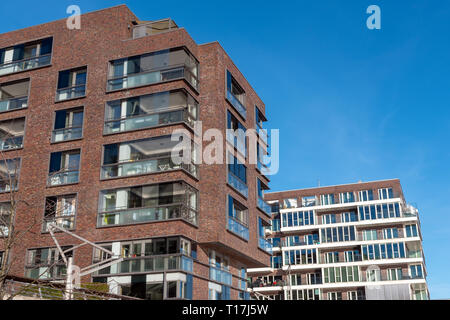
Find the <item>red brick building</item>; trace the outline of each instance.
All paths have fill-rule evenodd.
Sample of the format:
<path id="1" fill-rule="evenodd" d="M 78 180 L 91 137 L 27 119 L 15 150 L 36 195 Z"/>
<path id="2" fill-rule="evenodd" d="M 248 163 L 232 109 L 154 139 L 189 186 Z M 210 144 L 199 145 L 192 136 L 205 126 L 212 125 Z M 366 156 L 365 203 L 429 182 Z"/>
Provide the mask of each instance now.
<path id="1" fill-rule="evenodd" d="M 167 152 L 173 145 L 169 136 L 175 129 L 186 129 L 190 139 L 194 140 L 193 121 L 202 121 L 202 131 L 217 127 L 227 139 L 222 158 L 227 159 L 231 150 L 239 160 L 248 157 L 248 150 L 231 144 L 241 138 L 226 133 L 226 129 L 260 128 L 265 119 L 265 106 L 218 42 L 198 45 L 186 31 L 169 19 L 153 22 L 141 21 L 124 5 L 81 15 L 81 28 L 69 30 L 64 19 L 0 35 L 0 125 L 2 132 L 3 173 L 16 165 L 18 173 L 16 218 L 14 224 L 19 229 L 25 229 L 36 219 L 31 231 L 13 249 L 10 256 L 13 275 L 46 278 L 64 278 L 64 265 L 57 263 L 58 254 L 46 224 L 53 222 L 110 250 L 125 261 L 83 278 L 82 282 L 103 282 L 109 284 L 111 292 L 151 299 L 185 298 L 192 299 L 245 299 L 246 268 L 268 266 L 270 249 L 259 230 L 270 224 L 270 211 L 261 196 L 269 181 L 255 165 L 197 164 L 175 165 Z M 84 267 L 106 258 L 90 246 L 73 249 L 74 264 Z M 14 185 L 4 178 L 0 186 L 0 200 L 6 208 Z M 58 238 L 62 246 L 75 246 L 74 239 L 59 233 Z M 258 144 L 265 146 L 267 138 L 261 135 Z"/>

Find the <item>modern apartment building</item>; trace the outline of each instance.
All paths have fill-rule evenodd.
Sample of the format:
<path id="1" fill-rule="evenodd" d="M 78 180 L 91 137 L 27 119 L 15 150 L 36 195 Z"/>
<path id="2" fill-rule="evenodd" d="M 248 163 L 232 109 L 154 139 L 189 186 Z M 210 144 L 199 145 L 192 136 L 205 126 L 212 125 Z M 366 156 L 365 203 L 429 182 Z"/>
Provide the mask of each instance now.
<path id="1" fill-rule="evenodd" d="M 251 279 L 250 290 L 256 298 L 288 300 L 358 300 L 362 299 L 413 300 L 430 299 L 426 281 L 427 274 L 422 245 L 422 238 L 418 210 L 406 202 L 398 179 L 268 193 L 263 198 L 271 204 L 273 215 L 272 226 L 266 230 L 273 245 L 273 254 L 270 267 L 249 269 L 248 274 Z"/>
<path id="2" fill-rule="evenodd" d="M 109 250 L 125 260 L 81 278 L 82 282 L 107 283 L 111 293 L 150 299 L 248 299 L 246 268 L 261 268 L 269 265 L 271 246 L 264 238 L 263 228 L 270 225 L 271 209 L 262 196 L 270 181 L 262 172 L 263 163 L 249 164 L 248 145 L 241 134 L 231 134 L 227 129 L 258 129 L 258 150 L 267 151 L 267 137 L 261 129 L 265 120 L 265 106 L 219 43 L 197 44 L 186 31 L 170 19 L 148 22 L 140 20 L 124 5 L 81 15 L 80 29 L 69 29 L 64 19 L 0 35 L 0 148 L 4 159 L 1 163 L 0 206 L 3 218 L 11 212 L 11 190 L 17 199 L 15 226 L 24 231 L 33 223 L 31 230 L 14 246 L 10 256 L 12 274 L 31 278 L 64 279 L 66 268 L 48 230 L 49 223 L 54 223 Z M 211 128 L 219 129 L 225 138 L 222 157 L 233 161 L 228 164 L 173 163 L 170 152 L 175 144 L 170 135 L 176 130 L 184 130 L 183 137 L 198 149 L 206 148 L 209 142 L 195 139 Z M 90 246 L 77 247 L 75 239 L 61 232 L 58 236 L 61 245 L 73 258 L 74 264 L 82 268 L 109 259 L 103 252 Z M 194 132 L 195 121 L 202 121 L 202 131 Z M 9 232 L 3 222 L 3 236 Z M 0 259 L 5 258 L 0 246 Z"/>

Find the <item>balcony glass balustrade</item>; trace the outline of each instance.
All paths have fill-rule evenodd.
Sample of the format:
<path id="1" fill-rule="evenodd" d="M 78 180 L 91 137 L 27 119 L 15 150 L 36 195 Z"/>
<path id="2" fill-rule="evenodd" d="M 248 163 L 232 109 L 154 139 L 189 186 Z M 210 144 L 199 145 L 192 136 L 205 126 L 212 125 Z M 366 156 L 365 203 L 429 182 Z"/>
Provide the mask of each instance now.
<path id="1" fill-rule="evenodd" d="M 272 217 L 272 210 L 271 206 L 260 197 L 258 197 L 258 208 L 262 210 L 267 216 Z"/>
<path id="2" fill-rule="evenodd" d="M 227 270 L 222 269 L 212 266 L 210 266 L 210 279 L 215 281 L 229 285 L 232 285 L 232 277 L 231 273 Z"/>
<path id="3" fill-rule="evenodd" d="M 24 108 L 26 108 L 28 103 L 28 97 L 26 96 L 24 97 L 16 97 L 9 99 L 1 100 L 0 103 L 0 112 L 2 112 L 19 109 Z"/>
<path id="4" fill-rule="evenodd" d="M 14 137 L 9 137 L 4 139 L 0 139 L 0 150 L 4 151 L 16 149 L 24 147 L 23 146 L 23 136 L 18 136 Z"/>
<path id="5" fill-rule="evenodd" d="M 245 106 L 235 97 L 233 93 L 228 90 L 227 91 L 227 96 L 226 94 L 227 99 L 239 113 L 245 120 L 247 116 L 247 112 Z"/>
<path id="6" fill-rule="evenodd" d="M 66 170 L 62 172 L 50 173 L 48 179 L 48 185 L 52 186 L 57 185 L 69 184 L 73 183 L 77 183 L 79 179 L 79 171 L 77 170 Z"/>
<path id="7" fill-rule="evenodd" d="M 261 237 L 259 237 L 259 243 L 258 241 L 259 248 L 260 248 L 265 251 L 269 253 L 270 254 L 272 254 L 273 249 L 272 244 L 271 242 Z"/>
<path id="8" fill-rule="evenodd" d="M 47 54 L 39 56 L 16 61 L 14 61 L 0 65 L 0 76 L 3 75 L 24 71 L 39 67 L 49 65 L 51 61 L 51 54 Z"/>
<path id="9" fill-rule="evenodd" d="M 82 127 L 72 127 L 68 128 L 64 128 L 58 129 L 53 130 L 52 135 L 52 142 L 58 142 L 79 139 L 82 137 Z"/>
<path id="10" fill-rule="evenodd" d="M 230 216 L 228 218 L 228 224 L 227 226 L 228 230 L 234 233 L 244 239 L 248 241 L 249 237 L 249 230 L 247 226 L 246 226 L 236 219 Z"/>
<path id="11" fill-rule="evenodd" d="M 56 99 L 57 102 L 60 101 L 78 98 L 80 97 L 84 97 L 86 94 L 86 87 L 85 83 L 80 85 L 74 86 L 66 88 L 59 89 L 57 90 Z"/>
<path id="12" fill-rule="evenodd" d="M 247 197 L 248 197 L 248 186 L 241 180 L 235 175 L 231 172 L 228 172 L 228 183 L 235 189 L 244 196 Z"/>

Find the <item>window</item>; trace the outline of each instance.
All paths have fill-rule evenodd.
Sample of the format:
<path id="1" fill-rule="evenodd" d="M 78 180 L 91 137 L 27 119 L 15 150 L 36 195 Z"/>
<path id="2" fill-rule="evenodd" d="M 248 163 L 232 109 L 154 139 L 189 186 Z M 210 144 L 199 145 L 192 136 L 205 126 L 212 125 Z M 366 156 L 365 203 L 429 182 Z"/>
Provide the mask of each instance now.
<path id="1" fill-rule="evenodd" d="M 332 224 L 337 223 L 336 216 L 336 214 L 324 214 L 322 217 L 322 224 Z"/>
<path id="2" fill-rule="evenodd" d="M 317 262 L 317 249 L 301 249 L 297 250 L 294 250 L 284 251 L 284 264 L 285 266 L 292 265 L 297 265 L 316 264 Z"/>
<path id="3" fill-rule="evenodd" d="M 112 274 L 145 273 L 161 272 L 166 270 L 180 270 L 192 272 L 193 265 L 192 254 L 185 249 L 193 247 L 191 252 L 195 252 L 194 246 L 189 239 L 181 237 L 165 237 L 161 238 L 156 238 L 101 244 L 102 247 L 115 253 L 125 259 L 120 263 L 104 268 L 95 273 L 94 276 L 98 276 Z M 95 265 L 112 257 L 106 253 L 94 247 L 93 262 Z"/>
<path id="4" fill-rule="evenodd" d="M 347 294 L 347 300 L 364 300 L 364 291 L 359 289 L 360 290 L 354 291 L 348 291 Z"/>
<path id="5" fill-rule="evenodd" d="M 328 292 L 327 295 L 327 299 L 330 300 L 342 300 L 342 292 Z"/>
<path id="6" fill-rule="evenodd" d="M 358 221 L 358 218 L 356 212 L 352 212 L 354 211 L 350 212 L 345 212 L 341 214 L 341 221 L 344 222 L 354 222 Z"/>
<path id="7" fill-rule="evenodd" d="M 267 231 L 268 227 L 264 221 L 264 220 L 259 217 L 258 218 L 258 237 L 259 239 L 258 244 L 259 248 L 271 254 L 272 252 L 272 246 L 271 242 L 265 239 L 266 229 Z"/>
<path id="8" fill-rule="evenodd" d="M 344 252 L 345 262 L 350 262 L 361 261 L 361 255 L 359 250 L 356 250 L 352 251 L 346 251 Z"/>
<path id="9" fill-rule="evenodd" d="M 26 277 L 36 279 L 63 279 L 66 275 L 66 266 L 58 249 L 56 248 L 40 248 L 36 249 L 32 249 L 28 250 L 27 254 L 26 271 Z M 65 252 L 66 259 L 73 256 L 72 246 L 65 246 L 60 248 Z"/>
<path id="10" fill-rule="evenodd" d="M 315 206 L 317 205 L 317 200 L 315 196 L 310 196 L 306 197 L 302 197 L 302 207 L 306 207 Z"/>
<path id="11" fill-rule="evenodd" d="M 378 198 L 381 200 L 391 199 L 394 198 L 393 189 L 391 188 L 381 188 L 383 189 L 378 189 Z"/>
<path id="12" fill-rule="evenodd" d="M 247 114 L 245 104 L 245 99 L 246 95 L 245 92 L 227 69 L 226 75 L 227 75 L 226 81 L 227 89 L 226 97 L 227 99 L 243 118 L 245 121 Z"/>
<path id="13" fill-rule="evenodd" d="M 0 238 L 3 237 L 7 237 L 9 234 L 9 227 L 11 220 L 12 210 L 11 203 L 9 202 L 3 202 L 5 203 L 0 203 Z M 0 265 L 1 267 L 1 262 Z"/>
<path id="14" fill-rule="evenodd" d="M 334 200 L 334 194 L 327 194 L 323 195 L 320 195 L 320 201 L 321 205 L 331 205 L 335 203 Z"/>
<path id="15" fill-rule="evenodd" d="M 86 93 L 87 68 L 85 67 L 80 68 L 62 71 L 59 72 L 58 84 L 56 96 L 56 101 L 62 101 L 76 98 L 85 97 Z"/>
<path id="16" fill-rule="evenodd" d="M 3 256 L 4 254 L 1 250 L 0 253 L 0 271 L 2 269 L 3 261 Z"/>
<path id="17" fill-rule="evenodd" d="M 210 250 L 209 254 L 210 274 L 210 279 L 219 282 L 229 285 L 231 285 L 232 279 L 231 273 L 229 271 L 229 258 L 219 253 L 214 250 Z"/>
<path id="18" fill-rule="evenodd" d="M 228 195 L 228 223 L 227 228 L 232 232 L 238 235 L 245 240 L 249 240 L 248 217 L 248 209 L 232 197 L 233 196 Z"/>
<path id="19" fill-rule="evenodd" d="M 397 243 L 388 243 L 378 244 L 362 245 L 362 257 L 363 261 L 368 260 L 391 259 L 396 258 L 406 258 L 405 251 L 405 246 L 403 242 Z"/>
<path id="20" fill-rule="evenodd" d="M 133 224 L 176 219 L 182 219 L 193 224 L 197 224 L 198 196 L 198 192 L 194 188 L 183 182 L 171 182 L 141 186 L 134 186 L 130 187 L 106 190 L 100 192 L 98 223 L 99 227 L 105 226 Z"/>
<path id="21" fill-rule="evenodd" d="M 355 196 L 353 192 L 344 192 L 339 194 L 340 203 L 350 203 L 355 201 Z"/>
<path id="22" fill-rule="evenodd" d="M 245 165 L 237 158 L 228 152 L 228 183 L 236 190 L 244 196 L 248 197 L 247 174 L 247 169 Z"/>
<path id="23" fill-rule="evenodd" d="M 258 178 L 257 181 L 257 205 L 259 209 L 261 209 L 264 213 L 270 217 L 272 217 L 272 206 L 265 201 L 264 198 L 264 191 L 269 189 L 269 187 Z"/>
<path id="24" fill-rule="evenodd" d="M 226 130 L 227 137 L 227 141 L 231 144 L 246 158 L 247 152 L 247 142 L 245 134 L 246 133 L 246 129 L 238 119 L 227 109 L 227 132 Z"/>
<path id="25" fill-rule="evenodd" d="M 75 109 L 61 110 L 55 112 L 55 118 L 54 129 L 52 133 L 52 142 L 56 142 L 67 141 L 82 138 L 83 116 L 84 113 L 83 108 L 84 107 L 74 108 Z"/>
<path id="26" fill-rule="evenodd" d="M 20 172 L 21 161 L 20 158 L 15 158 L 13 159 L 4 159 L 0 160 L 0 192 L 8 192 L 12 190 L 18 190 L 18 183 Z"/>
<path id="27" fill-rule="evenodd" d="M 267 130 L 263 128 L 263 123 L 267 120 L 264 115 L 259 109 L 256 105 L 255 107 L 255 117 L 256 129 L 261 140 L 266 144 L 268 144 L 268 137 Z"/>
<path id="28" fill-rule="evenodd" d="M 142 86 L 147 85 L 175 80 L 184 79 L 196 89 L 198 86 L 198 61 L 184 48 L 174 48 L 116 60 L 110 62 L 107 91 L 111 91 Z"/>
<path id="29" fill-rule="evenodd" d="M 352 282 L 358 282 L 359 280 L 359 269 L 356 265 L 352 267 L 334 267 L 324 268 L 324 282 L 327 283 L 331 283 Z"/>
<path id="30" fill-rule="evenodd" d="M 418 236 L 417 225 L 413 224 L 414 225 L 406 225 L 405 227 L 406 237 L 416 237 Z"/>
<path id="31" fill-rule="evenodd" d="M 356 240 L 355 231 L 355 227 L 353 226 L 347 226 L 343 227 L 327 228 L 321 229 L 321 240 L 323 243 L 338 242 L 350 241 L 354 241 Z"/>
<path id="32" fill-rule="evenodd" d="M 74 229 L 76 210 L 76 195 L 71 195 L 57 196 L 47 197 L 45 203 L 45 214 L 43 226 L 43 230 L 44 232 L 48 231 L 48 225 L 51 223 L 55 224 L 66 229 Z"/>
<path id="33" fill-rule="evenodd" d="M 2 112 L 19 109 L 26 108 L 28 104 L 29 86 L 30 82 L 28 78 L 24 80 L 22 80 L 0 84 L 0 112 Z"/>
<path id="34" fill-rule="evenodd" d="M 80 149 L 67 151 L 51 153 L 50 160 L 50 164 L 48 181 L 48 185 L 60 185 L 64 184 L 77 183 L 79 178 L 80 154 Z"/>
<path id="35" fill-rule="evenodd" d="M 51 60 L 52 44 L 52 38 L 48 38 L 36 41 L 35 41 L 6 48 L 0 49 L 0 76 L 12 73 L 28 70 L 39 67 L 49 65 Z"/>
<path id="36" fill-rule="evenodd" d="M 328 252 L 324 254 L 325 259 L 325 263 L 338 263 L 340 261 L 339 258 L 339 252 Z"/>
<path id="37" fill-rule="evenodd" d="M 373 197 L 373 190 L 362 190 L 364 191 L 359 191 L 359 201 L 370 201 L 374 200 Z"/>
<path id="38" fill-rule="evenodd" d="M 277 269 L 282 268 L 282 256 L 280 255 L 276 255 L 271 257 L 271 267 Z"/>
<path id="39" fill-rule="evenodd" d="M 399 203 L 390 203 L 388 204 L 364 206 L 358 206 L 359 218 L 360 221 L 367 220 L 385 219 L 392 218 L 396 218 L 400 217 L 400 210 Z"/>
<path id="40" fill-rule="evenodd" d="M 103 152 L 102 179 L 114 178 L 118 177 L 138 175 L 175 170 L 182 169 L 190 173 L 195 176 L 197 175 L 197 166 L 193 163 L 195 159 L 195 146 L 189 137 L 182 135 L 179 141 L 172 141 L 170 136 L 164 136 L 104 145 Z M 181 163 L 178 164 L 173 161 L 172 156 L 177 150 Z M 189 147 L 184 148 L 185 141 Z M 185 162 L 184 155 L 187 155 Z M 189 159 L 192 163 L 187 163 Z"/>
<path id="41" fill-rule="evenodd" d="M 286 299 L 284 300 L 320 300 L 320 289 L 305 289 L 301 290 L 292 290 L 292 299 L 290 296 L 290 290 L 285 291 L 286 295 Z"/>
<path id="42" fill-rule="evenodd" d="M 366 281 L 369 282 L 374 282 L 381 281 L 381 270 L 379 269 L 368 269 L 370 270 L 366 270 Z"/>
<path id="43" fill-rule="evenodd" d="M 422 265 L 418 264 L 416 265 L 411 265 L 410 268 L 410 275 L 412 279 L 423 278 Z"/>
<path id="44" fill-rule="evenodd" d="M 363 240 L 366 241 L 373 240 L 377 240 L 378 238 L 377 234 L 377 230 L 363 230 L 362 232 Z"/>
<path id="45" fill-rule="evenodd" d="M 399 236 L 398 232 L 398 228 L 384 228 L 383 231 L 384 239 L 389 239 L 398 238 Z"/>
<path id="46" fill-rule="evenodd" d="M 282 200 L 282 204 L 281 209 L 296 208 L 297 206 L 297 199 L 295 198 L 287 198 L 289 199 L 284 199 Z"/>
<path id="47" fill-rule="evenodd" d="M 283 227 L 295 227 L 307 225 L 314 225 L 314 211 L 311 210 L 309 211 L 290 212 L 281 214 Z"/>
<path id="48" fill-rule="evenodd" d="M 387 276 L 388 280 L 402 280 L 402 268 L 391 268 L 387 270 Z"/>
<path id="49" fill-rule="evenodd" d="M 22 148 L 23 146 L 23 141 L 25 125 L 25 117 L 15 119 L 0 121 L 0 150 L 5 151 Z"/>
<path id="50" fill-rule="evenodd" d="M 195 122 L 198 118 L 198 104 L 194 99 L 185 89 L 179 90 L 169 91 L 146 95 L 111 101 L 107 102 L 105 108 L 105 118 L 104 133 L 109 134 L 155 127 L 177 123 L 184 123 L 193 128 Z"/>

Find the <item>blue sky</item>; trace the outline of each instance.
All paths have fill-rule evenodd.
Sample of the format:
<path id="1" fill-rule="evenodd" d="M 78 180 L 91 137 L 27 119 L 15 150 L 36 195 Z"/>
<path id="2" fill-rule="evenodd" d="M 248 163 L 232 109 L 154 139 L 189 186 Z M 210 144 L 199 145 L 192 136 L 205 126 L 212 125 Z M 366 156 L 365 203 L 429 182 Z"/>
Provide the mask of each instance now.
<path id="1" fill-rule="evenodd" d="M 446 274 L 450 260 L 450 153 L 449 149 L 450 133 L 450 62 L 450 2 L 445 0 L 423 1 L 416 0 L 402 1 L 361 0 L 349 1 L 282 1 L 274 2 L 230 0 L 226 2 L 199 1 L 94 1 L 53 1 L 21 3 L 20 15 L 10 14 L 17 11 L 16 2 L 0 1 L 0 33 L 67 17 L 65 11 L 68 5 L 76 4 L 81 7 L 82 13 L 124 3 L 142 20 L 153 20 L 170 17 L 186 29 L 198 43 L 219 41 L 264 101 L 267 109 L 268 127 L 280 129 L 280 172 L 271 178 L 271 190 L 316 187 L 319 179 L 322 186 L 400 177 L 407 201 L 417 204 L 420 211 L 431 298 L 450 298 L 450 277 Z M 367 18 L 366 9 L 371 3 L 380 6 L 382 17 L 382 30 L 367 30 L 365 22 Z"/>

